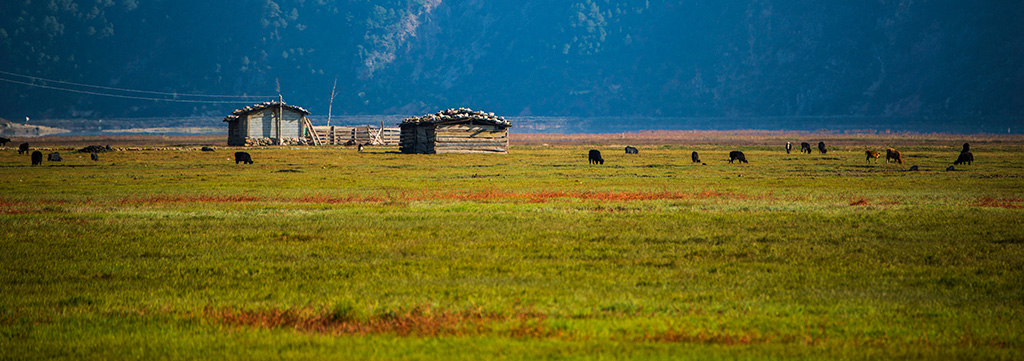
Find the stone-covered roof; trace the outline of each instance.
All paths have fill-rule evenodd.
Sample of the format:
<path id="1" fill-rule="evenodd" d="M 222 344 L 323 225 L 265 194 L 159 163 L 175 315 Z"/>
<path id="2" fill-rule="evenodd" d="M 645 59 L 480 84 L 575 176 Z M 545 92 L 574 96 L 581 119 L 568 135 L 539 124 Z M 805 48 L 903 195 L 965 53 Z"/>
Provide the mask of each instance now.
<path id="1" fill-rule="evenodd" d="M 310 112 L 301 107 L 276 101 L 269 101 L 256 104 L 239 109 L 237 109 L 231 114 L 225 117 L 223 121 L 228 122 L 236 120 L 241 117 L 255 112 L 269 108 L 280 106 L 284 109 L 286 109 L 298 112 L 304 115 L 309 115 Z"/>
<path id="2" fill-rule="evenodd" d="M 403 120 L 402 125 L 411 124 L 429 124 L 456 121 L 470 120 L 474 122 L 502 125 L 509 127 L 511 126 L 510 121 L 500 116 L 496 116 L 492 113 L 480 111 L 474 111 L 468 108 L 459 108 L 457 109 L 449 109 L 419 117 L 412 117 Z"/>

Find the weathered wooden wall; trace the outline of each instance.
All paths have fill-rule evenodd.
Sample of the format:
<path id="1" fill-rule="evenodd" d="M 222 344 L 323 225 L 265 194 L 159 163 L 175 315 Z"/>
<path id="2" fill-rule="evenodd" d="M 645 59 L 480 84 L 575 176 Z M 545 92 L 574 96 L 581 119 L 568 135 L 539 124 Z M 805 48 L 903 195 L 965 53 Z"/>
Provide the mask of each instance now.
<path id="1" fill-rule="evenodd" d="M 401 132 L 400 149 L 402 153 L 415 154 L 413 153 L 424 154 L 431 154 L 435 153 L 434 145 L 435 137 L 435 128 L 433 124 L 421 124 L 417 125 L 409 124 L 404 124 L 400 126 Z"/>
<path id="2" fill-rule="evenodd" d="M 300 120 L 303 114 L 287 109 L 281 110 L 282 120 L 280 123 L 280 138 L 278 135 L 278 128 L 276 121 L 278 114 L 278 110 L 273 108 L 270 108 L 252 113 L 243 121 L 244 124 L 240 125 L 247 138 L 253 139 L 268 138 L 272 139 L 283 138 L 301 138 L 303 127 Z"/>
<path id="3" fill-rule="evenodd" d="M 486 124 L 482 125 L 463 122 L 448 124 L 402 124 L 401 129 L 401 141 L 400 145 L 402 153 L 420 153 L 424 154 L 441 153 L 508 153 L 508 128 L 500 125 Z"/>
<path id="4" fill-rule="evenodd" d="M 244 129 L 245 122 L 237 120 L 228 122 L 228 146 L 245 146 L 245 139 L 246 129 Z"/>
<path id="5" fill-rule="evenodd" d="M 436 128 L 434 149 L 436 153 L 473 152 L 486 152 L 508 153 L 508 131 L 506 127 L 488 124 L 483 125 L 465 124 L 438 124 Z"/>

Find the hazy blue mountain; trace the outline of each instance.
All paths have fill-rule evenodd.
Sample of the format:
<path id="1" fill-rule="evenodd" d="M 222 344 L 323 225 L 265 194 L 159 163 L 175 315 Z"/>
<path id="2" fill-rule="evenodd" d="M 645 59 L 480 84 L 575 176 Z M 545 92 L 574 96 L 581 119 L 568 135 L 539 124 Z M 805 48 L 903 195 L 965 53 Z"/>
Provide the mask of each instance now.
<path id="1" fill-rule="evenodd" d="M 1020 120 L 1024 107 L 1024 1 L 939 1 L 889 0 L 836 2 L 804 0 L 686 1 L 645 0 L 641 1 L 325 0 L 13 0 L 0 3 L 0 71 L 85 84 L 183 94 L 283 95 L 286 101 L 325 115 L 333 82 L 337 79 L 338 94 L 333 109 L 334 114 L 417 114 L 460 105 L 506 115 L 690 117 L 906 117 L 928 119 L 992 118 Z M 11 118 L 223 115 L 242 104 L 177 103 L 106 97 L 0 82 L 0 117 Z M 3 79 L 132 96 L 149 95 L 75 86 L 0 74 Z"/>

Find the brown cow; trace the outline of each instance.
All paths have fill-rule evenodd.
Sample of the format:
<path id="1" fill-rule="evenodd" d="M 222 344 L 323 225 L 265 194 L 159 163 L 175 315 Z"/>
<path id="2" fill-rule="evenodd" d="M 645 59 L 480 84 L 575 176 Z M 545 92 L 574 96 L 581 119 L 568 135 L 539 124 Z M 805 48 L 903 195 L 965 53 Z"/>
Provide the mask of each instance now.
<path id="1" fill-rule="evenodd" d="M 903 163 L 902 156 L 900 152 L 892 148 L 887 148 L 886 161 L 888 163 L 892 160 L 898 163 L 898 164 L 902 164 Z"/>
<path id="2" fill-rule="evenodd" d="M 877 165 L 877 160 L 880 156 L 880 153 L 876 151 L 867 151 L 865 152 L 866 156 L 866 161 L 870 163 L 872 157 Z"/>

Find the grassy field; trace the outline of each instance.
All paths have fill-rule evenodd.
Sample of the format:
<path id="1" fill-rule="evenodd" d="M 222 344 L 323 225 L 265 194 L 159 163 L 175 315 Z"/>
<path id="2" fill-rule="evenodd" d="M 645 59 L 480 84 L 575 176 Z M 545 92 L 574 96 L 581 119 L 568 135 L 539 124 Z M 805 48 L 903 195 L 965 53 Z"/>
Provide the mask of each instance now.
<path id="1" fill-rule="evenodd" d="M 369 149 L 296 147 L 250 149 L 255 165 L 235 165 L 228 147 L 201 153 L 194 146 L 223 141 L 203 138 L 45 138 L 34 143 L 43 148 L 70 148 L 107 142 L 135 150 L 101 153 L 97 163 L 84 154 L 63 150 L 64 162 L 34 167 L 11 147 L 0 152 L 0 359 L 530 359 L 1022 359 L 1024 351 L 1024 138 L 982 136 L 801 134 L 744 132 L 680 132 L 593 136 L 524 135 L 514 139 L 511 154 L 402 155 L 387 147 Z M 785 154 L 780 145 L 799 136 L 832 144 L 829 154 Z M 895 145 L 905 154 L 904 165 L 865 162 L 864 150 L 880 150 Z M 977 162 L 947 172 L 963 141 L 970 141 Z M 605 166 L 587 165 L 586 154 L 592 148 L 603 150 Z M 743 150 L 750 164 L 727 164 L 730 150 Z M 640 155 L 624 155 L 622 144 L 639 145 Z M 707 165 L 691 164 L 689 152 L 697 150 Z"/>

